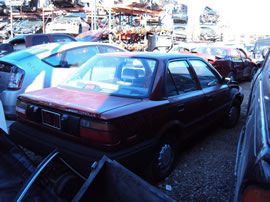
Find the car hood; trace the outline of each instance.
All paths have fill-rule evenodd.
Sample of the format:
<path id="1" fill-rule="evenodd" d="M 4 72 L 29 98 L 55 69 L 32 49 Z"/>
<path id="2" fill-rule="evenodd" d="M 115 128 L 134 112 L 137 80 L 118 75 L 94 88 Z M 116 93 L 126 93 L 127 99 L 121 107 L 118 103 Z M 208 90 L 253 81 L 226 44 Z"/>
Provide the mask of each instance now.
<path id="1" fill-rule="evenodd" d="M 93 117 L 100 118 L 102 113 L 121 107 L 135 103 L 141 101 L 141 99 L 120 97 L 83 91 L 61 87 L 55 87 L 53 88 L 47 88 L 40 90 L 26 93 L 19 96 L 22 100 L 28 101 L 34 104 L 41 105 L 45 107 L 56 108 L 59 110 L 80 114 Z"/>

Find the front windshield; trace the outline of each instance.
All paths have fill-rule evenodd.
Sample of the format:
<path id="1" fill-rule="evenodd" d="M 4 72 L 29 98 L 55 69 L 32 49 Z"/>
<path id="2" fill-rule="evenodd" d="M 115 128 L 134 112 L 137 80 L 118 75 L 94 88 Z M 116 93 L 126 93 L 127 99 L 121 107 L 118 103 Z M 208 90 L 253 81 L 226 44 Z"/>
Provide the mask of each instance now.
<path id="1" fill-rule="evenodd" d="M 223 57 L 226 57 L 224 56 L 228 55 L 228 50 L 225 48 L 209 47 L 200 47 L 192 49 L 192 52 L 203 53 L 203 54 L 212 55 Z"/>
<path id="2" fill-rule="evenodd" d="M 157 64 L 157 60 L 148 59 L 124 57 L 106 56 L 99 55 L 94 57 L 81 67 L 80 70 L 59 86 L 73 88 L 84 91 L 88 91 L 119 96 L 140 98 L 147 97 L 149 94 L 152 82 L 153 82 L 154 74 Z"/>

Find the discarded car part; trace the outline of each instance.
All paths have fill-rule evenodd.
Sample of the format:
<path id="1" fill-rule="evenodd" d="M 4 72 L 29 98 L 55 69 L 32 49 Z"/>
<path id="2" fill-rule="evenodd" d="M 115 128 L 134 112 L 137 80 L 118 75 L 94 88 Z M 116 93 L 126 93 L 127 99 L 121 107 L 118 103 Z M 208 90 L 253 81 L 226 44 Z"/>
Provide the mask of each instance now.
<path id="1" fill-rule="evenodd" d="M 96 201 L 115 201 L 119 202 L 128 200 L 134 202 L 139 200 L 148 201 L 160 201 L 164 202 L 175 201 L 157 188 L 151 185 L 115 161 L 110 160 L 105 156 L 100 160 L 96 164 L 87 178 L 85 178 L 72 167 L 63 160 L 58 151 L 53 151 L 42 160 L 37 167 L 20 147 L 10 140 L 8 135 L 0 128 L 0 157 L 1 161 L 0 168 L 0 196 L 2 201 L 79 201 L 89 201 L 90 199 Z M 59 163 L 64 163 L 65 168 L 60 167 Z"/>
<path id="2" fill-rule="evenodd" d="M 157 188 L 143 180 L 120 164 L 117 161 L 111 160 L 104 155 L 101 160 L 99 160 L 96 167 L 90 174 L 88 178 L 77 193 L 73 200 L 74 201 L 86 201 L 90 199 L 94 199 L 97 201 L 103 201 L 122 202 L 127 201 L 131 202 L 144 201 L 170 202 L 174 200 L 167 195 L 162 192 Z"/>

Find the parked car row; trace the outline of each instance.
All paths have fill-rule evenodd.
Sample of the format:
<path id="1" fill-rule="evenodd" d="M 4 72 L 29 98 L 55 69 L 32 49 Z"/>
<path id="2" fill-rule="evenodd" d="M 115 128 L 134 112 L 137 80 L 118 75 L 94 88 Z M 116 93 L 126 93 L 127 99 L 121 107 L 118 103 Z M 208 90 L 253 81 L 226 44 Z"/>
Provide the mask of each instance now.
<path id="1" fill-rule="evenodd" d="M 56 33 L 67 34 L 75 36 L 90 29 L 90 25 L 84 20 L 84 18 L 78 15 L 66 14 L 67 15 L 63 15 L 56 18 L 52 21 L 51 22 L 47 22 L 45 28 L 44 32 L 47 33 Z M 42 19 L 40 18 L 29 18 L 25 19 L 19 19 L 13 22 L 13 32 L 14 36 L 29 34 L 42 33 L 43 23 Z M 6 39 L 10 38 L 11 34 L 11 25 L 9 21 L 8 20 L 4 20 L 0 25 L 0 38 L 5 39 Z"/>

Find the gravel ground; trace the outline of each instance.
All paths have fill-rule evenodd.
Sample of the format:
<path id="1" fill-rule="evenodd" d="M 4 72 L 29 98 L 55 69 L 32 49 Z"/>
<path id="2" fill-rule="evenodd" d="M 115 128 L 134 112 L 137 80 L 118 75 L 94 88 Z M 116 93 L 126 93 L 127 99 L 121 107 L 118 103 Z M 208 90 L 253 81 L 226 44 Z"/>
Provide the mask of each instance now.
<path id="1" fill-rule="evenodd" d="M 230 129 L 217 128 L 210 131 L 205 132 L 204 137 L 191 144 L 181 153 L 176 167 L 172 174 L 163 181 L 156 185 L 158 187 L 164 192 L 177 201 L 233 201 L 235 184 L 234 169 L 236 154 L 238 140 L 242 126 L 245 122 L 245 117 L 247 109 L 247 105 L 250 89 L 250 82 L 242 82 L 240 85 L 245 97 L 242 106 L 240 119 L 238 123 L 234 128 Z"/>

